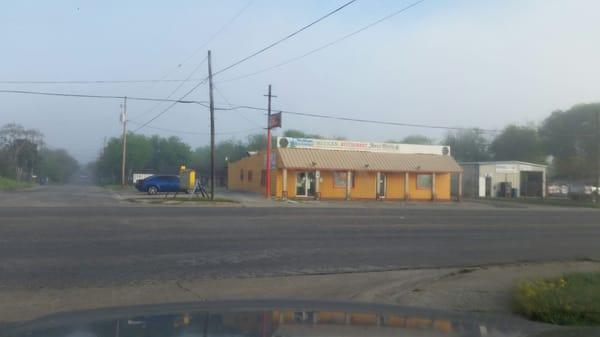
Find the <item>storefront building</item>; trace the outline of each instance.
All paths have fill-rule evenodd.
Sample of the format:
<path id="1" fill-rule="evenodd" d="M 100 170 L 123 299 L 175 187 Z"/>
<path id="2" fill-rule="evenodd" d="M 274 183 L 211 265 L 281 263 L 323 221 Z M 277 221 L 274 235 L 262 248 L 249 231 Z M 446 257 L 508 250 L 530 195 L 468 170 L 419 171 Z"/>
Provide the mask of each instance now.
<path id="1" fill-rule="evenodd" d="M 368 199 L 395 200 L 451 200 L 451 175 L 455 175 L 461 180 L 462 169 L 450 155 L 450 148 L 445 146 L 383 143 L 280 137 L 272 154 L 271 167 L 271 196 L 284 199 L 329 199 L 364 200 Z M 240 190 L 266 194 L 266 157 L 263 151 L 229 164 L 228 169 L 229 189 Z"/>

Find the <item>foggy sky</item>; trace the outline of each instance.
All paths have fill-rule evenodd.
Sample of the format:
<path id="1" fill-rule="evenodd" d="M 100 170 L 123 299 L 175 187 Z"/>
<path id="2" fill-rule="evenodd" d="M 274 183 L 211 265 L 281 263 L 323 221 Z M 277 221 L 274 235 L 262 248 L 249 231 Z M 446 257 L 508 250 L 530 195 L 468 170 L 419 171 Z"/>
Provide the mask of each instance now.
<path id="1" fill-rule="evenodd" d="M 394 18 L 327 49 L 277 69 L 241 80 L 227 80 L 268 67 L 311 50 L 368 24 L 412 2 L 385 0 L 359 0 L 356 4 L 263 54 L 216 77 L 215 82 L 219 92 L 214 94 L 218 105 L 227 106 L 221 94 L 231 103 L 265 107 L 268 83 L 273 85 L 275 109 L 412 123 L 497 129 L 511 123 L 539 123 L 553 110 L 570 108 L 573 104 L 598 101 L 600 87 L 599 0 L 509 0 L 499 1 L 429 0 Z M 205 57 L 206 49 L 212 49 L 214 68 L 218 70 L 259 49 L 321 16 L 346 1 L 277 1 L 255 0 L 241 16 L 204 48 L 192 54 L 249 1 L 16 1 L 4 4 L 0 16 L 0 34 L 3 48 L 0 54 L 0 80 L 117 80 L 158 79 L 168 74 L 171 79 L 185 78 Z M 0 124 L 15 122 L 43 131 L 49 146 L 67 148 L 81 162 L 95 159 L 105 137 L 120 135 L 119 101 L 0 94 Z M 384 141 L 421 133 L 439 139 L 445 132 L 437 130 L 363 124 L 284 115 L 283 127 L 358 140 Z M 0 84 L 0 89 L 32 90 L 91 94 L 166 97 L 179 83 L 74 85 Z M 178 105 L 151 125 L 164 128 L 205 133 L 201 135 L 178 135 L 193 147 L 208 143 L 209 122 L 207 109 L 196 105 Z M 216 122 L 218 139 L 242 139 L 251 133 L 261 132 L 266 120 L 261 111 L 218 111 Z M 136 122 L 144 122 L 167 105 L 148 112 L 156 103 L 129 102 L 129 116 Z M 202 86 L 187 98 L 208 100 L 208 86 Z M 170 136 L 170 132 L 142 129 L 143 133 Z M 173 96 L 178 98 L 196 83 L 188 83 Z M 207 72 L 205 63 L 193 77 L 202 79 Z"/>

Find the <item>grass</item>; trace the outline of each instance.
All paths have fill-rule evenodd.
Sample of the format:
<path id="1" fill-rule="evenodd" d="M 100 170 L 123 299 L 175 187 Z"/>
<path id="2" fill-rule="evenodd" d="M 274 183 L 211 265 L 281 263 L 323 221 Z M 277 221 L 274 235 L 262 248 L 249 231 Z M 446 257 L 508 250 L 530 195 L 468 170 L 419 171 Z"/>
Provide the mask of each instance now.
<path id="1" fill-rule="evenodd" d="M 577 273 L 564 275 L 558 278 L 523 282 L 516 287 L 514 295 L 514 303 L 516 312 L 533 320 L 554 324 L 565 325 L 600 325 L 600 272 L 594 273 Z"/>
<path id="2" fill-rule="evenodd" d="M 24 182 L 11 179 L 2 177 L 0 177 L 0 191 L 11 191 L 24 188 L 31 187 L 33 186 L 33 184 L 29 182 Z"/>

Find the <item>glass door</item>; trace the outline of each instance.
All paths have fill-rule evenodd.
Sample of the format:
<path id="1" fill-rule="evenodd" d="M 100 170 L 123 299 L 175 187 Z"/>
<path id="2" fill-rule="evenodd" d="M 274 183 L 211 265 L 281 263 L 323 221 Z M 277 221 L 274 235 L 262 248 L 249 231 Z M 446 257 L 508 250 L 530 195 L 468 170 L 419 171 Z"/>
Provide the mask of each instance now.
<path id="1" fill-rule="evenodd" d="M 306 172 L 297 172 L 296 175 L 296 196 L 302 197 L 307 195 L 307 191 L 306 186 L 307 176 Z"/>
<path id="2" fill-rule="evenodd" d="M 316 177 L 315 172 L 296 172 L 296 196 L 301 197 L 314 197 L 316 190 Z"/>
<path id="3" fill-rule="evenodd" d="M 385 173 L 380 173 L 379 176 L 378 187 L 379 193 L 379 197 L 385 197 L 386 193 L 386 177 Z"/>

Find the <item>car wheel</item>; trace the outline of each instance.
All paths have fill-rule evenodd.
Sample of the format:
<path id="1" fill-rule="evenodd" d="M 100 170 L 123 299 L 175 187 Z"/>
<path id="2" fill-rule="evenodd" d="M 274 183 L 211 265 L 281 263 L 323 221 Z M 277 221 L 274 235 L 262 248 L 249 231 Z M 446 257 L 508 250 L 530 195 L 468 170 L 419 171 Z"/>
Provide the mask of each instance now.
<path id="1" fill-rule="evenodd" d="M 150 195 L 154 195 L 158 193 L 158 188 L 155 186 L 152 186 L 148 187 L 147 193 Z"/>

